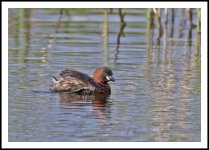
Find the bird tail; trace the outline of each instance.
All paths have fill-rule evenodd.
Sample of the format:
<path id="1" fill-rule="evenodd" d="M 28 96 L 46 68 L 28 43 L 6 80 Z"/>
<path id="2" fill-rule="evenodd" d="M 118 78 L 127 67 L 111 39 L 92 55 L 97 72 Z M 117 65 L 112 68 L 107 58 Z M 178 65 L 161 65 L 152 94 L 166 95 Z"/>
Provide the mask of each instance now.
<path id="1" fill-rule="evenodd" d="M 54 83 L 58 83 L 58 81 L 56 77 L 54 76 L 52 76 L 52 82 Z"/>

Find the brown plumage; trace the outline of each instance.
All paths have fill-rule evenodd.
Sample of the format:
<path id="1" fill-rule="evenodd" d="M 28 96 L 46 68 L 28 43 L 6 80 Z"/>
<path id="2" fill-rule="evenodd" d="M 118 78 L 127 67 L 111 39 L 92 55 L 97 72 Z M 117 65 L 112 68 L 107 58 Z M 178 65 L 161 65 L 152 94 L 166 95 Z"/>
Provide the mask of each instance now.
<path id="1" fill-rule="evenodd" d="M 100 93 L 109 94 L 111 93 L 111 89 L 108 83 L 110 81 L 115 81 L 113 77 L 112 76 L 112 70 L 107 67 L 100 67 L 95 70 L 95 71 L 92 78 L 86 74 L 77 71 L 71 70 L 65 70 L 60 73 L 60 78 L 58 81 L 54 76 L 53 79 L 53 83 L 50 90 L 54 92 L 65 92 L 65 91 L 73 93 L 85 93 L 89 94 L 94 93 Z"/>

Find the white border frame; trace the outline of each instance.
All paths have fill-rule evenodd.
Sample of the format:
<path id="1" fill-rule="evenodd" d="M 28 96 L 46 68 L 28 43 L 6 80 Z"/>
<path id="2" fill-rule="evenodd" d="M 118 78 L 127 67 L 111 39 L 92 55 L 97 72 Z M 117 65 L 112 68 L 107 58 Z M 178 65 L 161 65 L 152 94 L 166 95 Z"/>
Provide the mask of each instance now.
<path id="1" fill-rule="evenodd" d="M 207 20 L 207 2 L 2 2 L 2 73 L 2 136 L 2 148 L 207 148 L 207 135 L 208 131 L 207 124 L 207 110 L 207 74 L 207 62 L 208 42 L 207 35 L 208 31 Z M 201 8 L 201 30 L 205 30 L 201 34 L 201 142 L 8 142 L 8 50 L 8 8 L 163 8 Z"/>

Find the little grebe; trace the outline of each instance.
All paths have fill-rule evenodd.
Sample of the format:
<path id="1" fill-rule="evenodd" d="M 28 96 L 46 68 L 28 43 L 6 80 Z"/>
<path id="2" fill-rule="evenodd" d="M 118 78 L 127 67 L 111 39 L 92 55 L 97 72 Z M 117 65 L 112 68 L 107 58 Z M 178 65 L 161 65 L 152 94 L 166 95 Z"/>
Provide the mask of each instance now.
<path id="1" fill-rule="evenodd" d="M 111 76 L 113 75 L 112 70 L 107 67 L 100 67 L 96 69 L 93 75 L 93 78 L 89 77 L 88 75 L 77 71 L 71 70 L 66 69 L 60 73 L 60 78 L 58 81 L 53 75 L 53 82 L 50 90 L 54 92 L 62 92 L 81 93 L 89 93 L 87 94 L 94 93 L 98 93 L 111 94 L 111 89 L 108 83 L 108 81 L 113 81 L 114 83 L 115 79 Z"/>

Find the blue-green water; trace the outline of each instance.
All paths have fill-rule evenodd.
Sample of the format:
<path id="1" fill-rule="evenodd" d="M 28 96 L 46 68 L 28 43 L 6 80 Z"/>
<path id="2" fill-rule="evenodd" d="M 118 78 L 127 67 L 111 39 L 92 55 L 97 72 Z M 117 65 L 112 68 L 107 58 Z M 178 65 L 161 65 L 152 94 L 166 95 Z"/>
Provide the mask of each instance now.
<path id="1" fill-rule="evenodd" d="M 165 40 L 163 35 L 160 40 L 156 40 L 158 32 L 155 18 L 155 26 L 150 29 L 147 22 L 146 9 L 122 9 L 126 14 L 124 18 L 126 25 L 120 38 L 120 45 L 117 41 L 120 29 L 120 18 L 118 14 L 118 9 L 108 10 L 109 16 L 107 21 L 105 16 L 107 12 L 103 9 L 64 9 L 63 14 L 59 16 L 59 9 L 9 9 L 9 59 L 9 82 L 8 109 L 9 118 L 8 126 L 8 142 L 47 141 L 67 142 L 80 141 L 146 141 L 151 142 L 160 141 L 201 141 L 201 118 L 200 69 L 200 46 L 198 42 L 198 35 L 195 27 L 189 28 L 188 20 L 182 23 L 182 19 L 186 19 L 186 15 L 182 17 L 181 8 L 176 11 L 175 21 L 173 25 L 170 18 L 168 19 L 167 36 Z M 59 76 L 60 71 L 64 69 L 74 69 L 92 75 L 97 66 L 108 66 L 112 69 L 116 82 L 111 83 L 112 94 L 108 97 L 98 96 L 82 96 L 53 93 L 49 91 L 51 80 L 50 75 Z M 162 16 L 162 24 L 164 29 L 164 20 Z M 193 20 L 195 25 L 195 14 Z"/>

